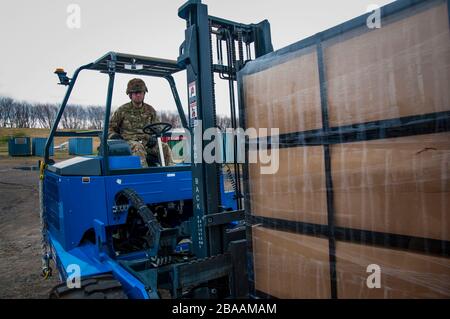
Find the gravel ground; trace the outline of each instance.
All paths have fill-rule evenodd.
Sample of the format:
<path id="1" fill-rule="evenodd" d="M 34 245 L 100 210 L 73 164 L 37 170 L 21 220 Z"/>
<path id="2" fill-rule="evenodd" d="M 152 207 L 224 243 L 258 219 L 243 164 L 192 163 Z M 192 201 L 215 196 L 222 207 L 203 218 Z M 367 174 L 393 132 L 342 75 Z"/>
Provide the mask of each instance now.
<path id="1" fill-rule="evenodd" d="M 38 185 L 38 171 L 17 169 L 17 167 L 29 167 L 37 165 L 37 160 L 33 158 L 10 158 L 0 155 L 0 298 L 47 298 L 50 289 L 59 282 L 57 273 L 46 281 L 40 276 L 41 266 L 39 206 Z"/>

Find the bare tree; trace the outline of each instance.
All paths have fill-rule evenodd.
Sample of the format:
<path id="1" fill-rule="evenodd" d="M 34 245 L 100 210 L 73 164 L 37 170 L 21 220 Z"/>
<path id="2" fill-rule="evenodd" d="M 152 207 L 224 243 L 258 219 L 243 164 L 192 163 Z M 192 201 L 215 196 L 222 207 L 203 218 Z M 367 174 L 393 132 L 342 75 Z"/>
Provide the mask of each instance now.
<path id="1" fill-rule="evenodd" d="M 21 128 L 26 128 L 31 127 L 32 122 L 35 122 L 32 118 L 32 113 L 31 104 L 22 101 L 18 102 L 17 101 L 13 103 L 13 110 L 11 119 L 12 123 L 12 127 Z"/>
<path id="2" fill-rule="evenodd" d="M 87 107 L 82 107 L 84 106 L 79 105 L 77 110 L 78 128 L 79 129 L 84 129 L 88 128 L 89 124 L 89 116 Z"/>
<path id="3" fill-rule="evenodd" d="M 57 104 L 45 103 L 33 104 L 21 101 L 17 101 L 11 98 L 0 96 L 0 127 L 16 127 L 20 128 L 33 127 L 50 128 L 54 121 L 58 110 Z M 101 106 L 93 106 L 67 105 L 60 121 L 60 128 L 65 129 L 93 129 L 98 130 L 102 128 L 105 114 L 105 108 Z M 178 128 L 182 127 L 181 120 L 177 112 L 169 111 L 158 112 L 161 121 L 170 123 L 174 128 Z M 231 123 L 230 119 L 225 117 L 218 117 L 217 121 L 220 127 L 230 127 Z"/>
<path id="4" fill-rule="evenodd" d="M 14 101 L 12 98 L 8 97 L 0 97 L 0 127 L 12 127 L 12 119 L 14 107 Z"/>
<path id="5" fill-rule="evenodd" d="M 60 124 L 61 124 L 63 129 L 82 129 L 85 121 L 86 119 L 85 114 L 85 110 L 82 106 L 78 105 L 67 105 L 62 115 L 61 121 Z"/>
<path id="6" fill-rule="evenodd" d="M 159 116 L 162 122 L 170 123 L 174 128 L 178 128 L 182 127 L 180 118 L 178 113 L 169 111 L 161 111 L 163 112 L 159 112 Z"/>
<path id="7" fill-rule="evenodd" d="M 29 128 L 33 128 L 38 127 L 38 113 L 36 108 L 35 105 L 28 103 L 24 103 L 28 105 L 26 107 L 28 111 L 28 120 L 27 127 Z"/>
<path id="8" fill-rule="evenodd" d="M 220 128 L 224 129 L 226 128 L 230 128 L 232 127 L 231 118 L 227 116 L 217 116 L 217 124 Z"/>
<path id="9" fill-rule="evenodd" d="M 37 119 L 38 125 L 43 128 L 50 128 L 53 123 L 56 116 L 57 110 L 57 106 L 53 104 L 50 104 L 46 103 L 44 104 L 38 104 L 34 106 Z"/>
<path id="10" fill-rule="evenodd" d="M 89 120 L 89 124 L 88 128 L 90 129 L 94 129 L 98 130 L 102 128 L 105 114 L 105 110 L 104 107 L 98 106 L 91 106 L 87 108 L 87 115 Z"/>

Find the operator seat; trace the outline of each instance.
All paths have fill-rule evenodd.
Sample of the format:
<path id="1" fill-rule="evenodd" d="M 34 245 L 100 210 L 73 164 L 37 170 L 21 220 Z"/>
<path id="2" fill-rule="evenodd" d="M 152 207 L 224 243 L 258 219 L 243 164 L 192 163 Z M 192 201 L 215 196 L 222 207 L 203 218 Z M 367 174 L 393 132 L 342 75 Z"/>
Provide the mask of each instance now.
<path id="1" fill-rule="evenodd" d="M 124 140 L 107 140 L 107 144 L 108 154 L 110 156 L 131 156 L 132 154 L 131 148 L 129 144 Z M 99 155 L 103 156 L 103 152 L 101 147 L 99 147 Z"/>

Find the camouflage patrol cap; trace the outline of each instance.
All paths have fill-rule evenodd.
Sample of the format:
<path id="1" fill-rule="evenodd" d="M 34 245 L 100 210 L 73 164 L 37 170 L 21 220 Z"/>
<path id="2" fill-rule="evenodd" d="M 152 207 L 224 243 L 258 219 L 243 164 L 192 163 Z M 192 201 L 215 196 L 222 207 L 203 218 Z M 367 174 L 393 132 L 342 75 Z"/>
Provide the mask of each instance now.
<path id="1" fill-rule="evenodd" d="M 130 93 L 139 92 L 148 92 L 145 82 L 141 79 L 136 78 L 131 80 L 128 83 L 126 93 L 128 96 Z"/>

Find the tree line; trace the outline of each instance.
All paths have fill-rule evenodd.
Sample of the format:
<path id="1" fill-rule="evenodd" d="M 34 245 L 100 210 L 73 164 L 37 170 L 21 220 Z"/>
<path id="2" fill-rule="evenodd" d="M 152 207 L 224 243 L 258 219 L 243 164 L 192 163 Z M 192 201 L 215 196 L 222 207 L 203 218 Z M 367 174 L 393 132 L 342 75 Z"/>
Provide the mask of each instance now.
<path id="1" fill-rule="evenodd" d="M 13 128 L 50 128 L 56 117 L 59 105 L 48 103 L 32 103 L 24 101 L 18 101 L 9 97 L 0 96 L 0 127 Z M 100 129 L 102 125 L 104 114 L 104 108 L 100 106 L 84 106 L 72 104 L 67 105 L 60 122 L 60 128 L 65 129 Z"/>
<path id="2" fill-rule="evenodd" d="M 50 128 L 55 120 L 59 105 L 50 103 L 32 103 L 24 101 L 19 101 L 9 97 L 0 96 L 0 127 L 11 128 Z M 68 104 L 62 115 L 59 128 L 62 129 L 88 130 L 97 130 L 102 129 L 105 113 L 105 106 L 85 106 L 73 104 Z M 165 111 L 159 111 L 158 114 L 162 122 L 170 123 L 175 128 L 179 128 L 183 126 L 177 112 Z M 228 117 L 222 116 L 217 116 L 217 125 L 222 128 L 226 128 L 231 126 L 231 121 Z"/>

